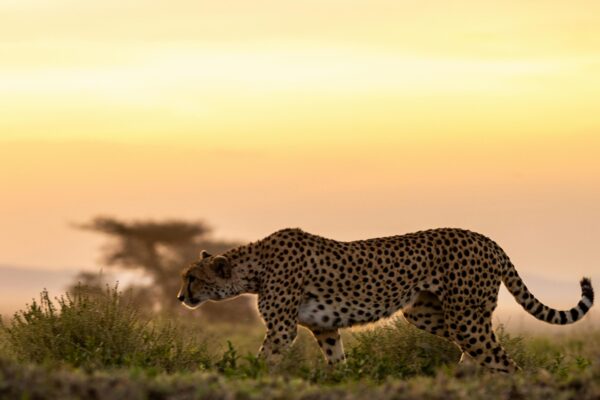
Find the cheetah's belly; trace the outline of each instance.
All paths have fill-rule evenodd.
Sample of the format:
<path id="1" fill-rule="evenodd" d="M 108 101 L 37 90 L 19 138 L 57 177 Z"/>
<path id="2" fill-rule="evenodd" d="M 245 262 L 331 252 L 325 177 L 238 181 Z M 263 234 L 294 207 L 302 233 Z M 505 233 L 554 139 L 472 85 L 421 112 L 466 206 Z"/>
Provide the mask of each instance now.
<path id="1" fill-rule="evenodd" d="M 309 297 L 304 299 L 299 308 L 298 320 L 300 324 L 313 328 L 330 329 L 347 327 L 358 324 L 372 322 L 384 317 L 389 316 L 389 313 L 385 311 L 378 313 L 371 309 L 354 305 L 349 305 L 345 303 L 339 303 L 333 302 L 329 304 L 323 299 L 313 297 Z"/>
<path id="2" fill-rule="evenodd" d="M 301 304 L 299 309 L 298 320 L 301 324 L 311 327 L 326 329 L 327 328 L 333 328 L 335 320 L 339 314 L 333 305 L 322 303 L 317 299 L 311 298 L 309 299 L 305 299 Z"/>

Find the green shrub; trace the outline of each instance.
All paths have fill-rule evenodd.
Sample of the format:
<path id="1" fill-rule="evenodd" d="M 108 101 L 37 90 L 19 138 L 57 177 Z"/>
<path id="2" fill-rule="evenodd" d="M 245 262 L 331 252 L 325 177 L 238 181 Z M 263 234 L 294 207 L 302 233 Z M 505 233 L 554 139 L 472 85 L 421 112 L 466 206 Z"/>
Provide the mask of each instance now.
<path id="1" fill-rule="evenodd" d="M 444 365 L 457 363 L 460 357 L 460 352 L 455 345 L 441 338 L 423 331 L 409 324 L 401 318 L 395 318 L 388 324 L 372 329 L 356 332 L 349 344 L 347 369 L 355 376 L 366 376 L 376 380 L 380 380 L 388 376 L 399 377 L 413 376 L 418 374 L 433 375 L 438 368 Z"/>
<path id="2" fill-rule="evenodd" d="M 10 358 L 13 354 L 13 350 L 12 352 L 11 347 L 9 344 L 8 335 L 4 326 L 3 321 L 1 315 L 0 318 L 0 357 L 3 358 Z"/>
<path id="3" fill-rule="evenodd" d="M 209 366 L 210 360 L 205 343 L 195 340 L 172 322 L 153 322 L 141 316 L 128 298 L 120 293 L 116 286 L 99 293 L 81 288 L 58 298 L 52 301 L 47 291 L 41 293 L 39 302 L 34 301 L 24 310 L 16 313 L 11 322 L 0 327 L 14 355 L 18 360 L 40 363 L 65 363 L 78 367 L 93 369 L 104 367 L 130 367 L 153 368 L 161 371 L 192 370 Z"/>

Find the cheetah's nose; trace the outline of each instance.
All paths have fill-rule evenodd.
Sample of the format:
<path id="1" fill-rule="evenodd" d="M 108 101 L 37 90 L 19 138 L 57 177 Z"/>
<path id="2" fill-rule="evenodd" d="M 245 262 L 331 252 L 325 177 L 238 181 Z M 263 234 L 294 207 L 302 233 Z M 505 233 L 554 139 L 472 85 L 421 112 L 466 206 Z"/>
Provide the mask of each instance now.
<path id="1" fill-rule="evenodd" d="M 181 295 L 178 295 L 177 298 L 180 302 L 184 301 L 185 297 L 182 293 Z"/>

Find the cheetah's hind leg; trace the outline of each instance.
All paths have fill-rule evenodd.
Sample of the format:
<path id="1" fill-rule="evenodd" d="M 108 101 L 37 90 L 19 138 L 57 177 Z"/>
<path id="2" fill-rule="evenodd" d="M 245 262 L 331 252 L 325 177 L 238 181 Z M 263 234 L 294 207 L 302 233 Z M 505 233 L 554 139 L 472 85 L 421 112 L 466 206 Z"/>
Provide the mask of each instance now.
<path id="1" fill-rule="evenodd" d="M 403 314 L 407 321 L 419 328 L 433 334 L 446 338 L 448 338 L 448 332 L 445 327 L 443 310 L 441 302 L 436 295 L 428 291 L 420 291 L 411 305 L 403 309 Z"/>
<path id="2" fill-rule="evenodd" d="M 520 369 L 512 359 L 508 355 L 503 347 L 498 341 L 493 331 L 490 318 L 480 318 L 475 315 L 471 318 L 465 318 L 461 316 L 459 312 L 455 312 L 454 317 L 446 316 L 445 320 L 450 334 L 450 338 L 459 346 L 463 353 L 462 362 L 472 359 L 477 364 L 493 372 L 497 372 L 512 373 Z"/>

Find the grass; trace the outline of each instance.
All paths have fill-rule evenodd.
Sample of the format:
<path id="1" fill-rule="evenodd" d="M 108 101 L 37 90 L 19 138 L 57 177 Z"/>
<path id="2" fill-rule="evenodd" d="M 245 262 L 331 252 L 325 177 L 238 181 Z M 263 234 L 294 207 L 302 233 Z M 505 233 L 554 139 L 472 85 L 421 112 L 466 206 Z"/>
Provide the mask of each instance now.
<path id="1" fill-rule="evenodd" d="M 76 290 L 52 301 L 47 291 L 41 293 L 39 301 L 33 301 L 26 309 L 15 314 L 10 324 L 1 327 L 5 351 L 19 361 L 49 364 L 65 364 L 90 370 L 101 368 L 152 368 L 167 372 L 193 370 L 206 367 L 210 362 L 205 342 L 185 334 L 185 330 L 172 321 L 152 322 L 140 314 L 129 300 L 114 287 L 99 293 L 82 290 Z"/>
<path id="2" fill-rule="evenodd" d="M 260 326 L 205 325 L 195 319 L 171 320 L 165 317 L 151 320 L 139 313 L 127 298 L 114 287 L 100 293 L 81 290 L 52 300 L 45 290 L 40 298 L 0 327 L 0 398 L 109 398 L 113 399 L 162 398 L 222 398 L 339 399 L 490 398 L 600 398 L 600 333 L 594 331 L 561 337 L 538 336 L 531 338 L 510 335 L 502 329 L 497 330 L 498 337 L 524 371 L 514 375 L 491 375 L 471 366 L 456 366 L 460 353 L 451 343 L 417 329 L 398 318 L 381 325 L 350 332 L 343 332 L 348 358 L 347 364 L 332 368 L 325 365 L 314 340 L 306 330 L 301 329 L 298 338 L 276 371 L 269 371 L 261 360 L 254 356 L 265 330 Z"/>
<path id="3" fill-rule="evenodd" d="M 8 361 L 0 361 L 0 398 L 21 398 L 52 399 L 59 398 L 128 399 L 310 399 L 314 400 L 325 399 L 476 399 L 597 399 L 600 394 L 600 374 L 598 369 L 590 369 L 568 379 L 558 379 L 542 370 L 534 374 L 502 375 L 478 374 L 451 374 L 442 371 L 433 376 L 419 376 L 408 379 L 389 379 L 378 385 L 363 381 L 351 381 L 335 385 L 316 384 L 300 379 L 291 379 L 284 376 L 275 376 L 243 379 L 225 376 L 215 371 L 169 374 L 151 374 L 146 371 L 126 370 L 85 372 L 69 369 L 51 370 L 40 366 L 24 365 Z"/>

